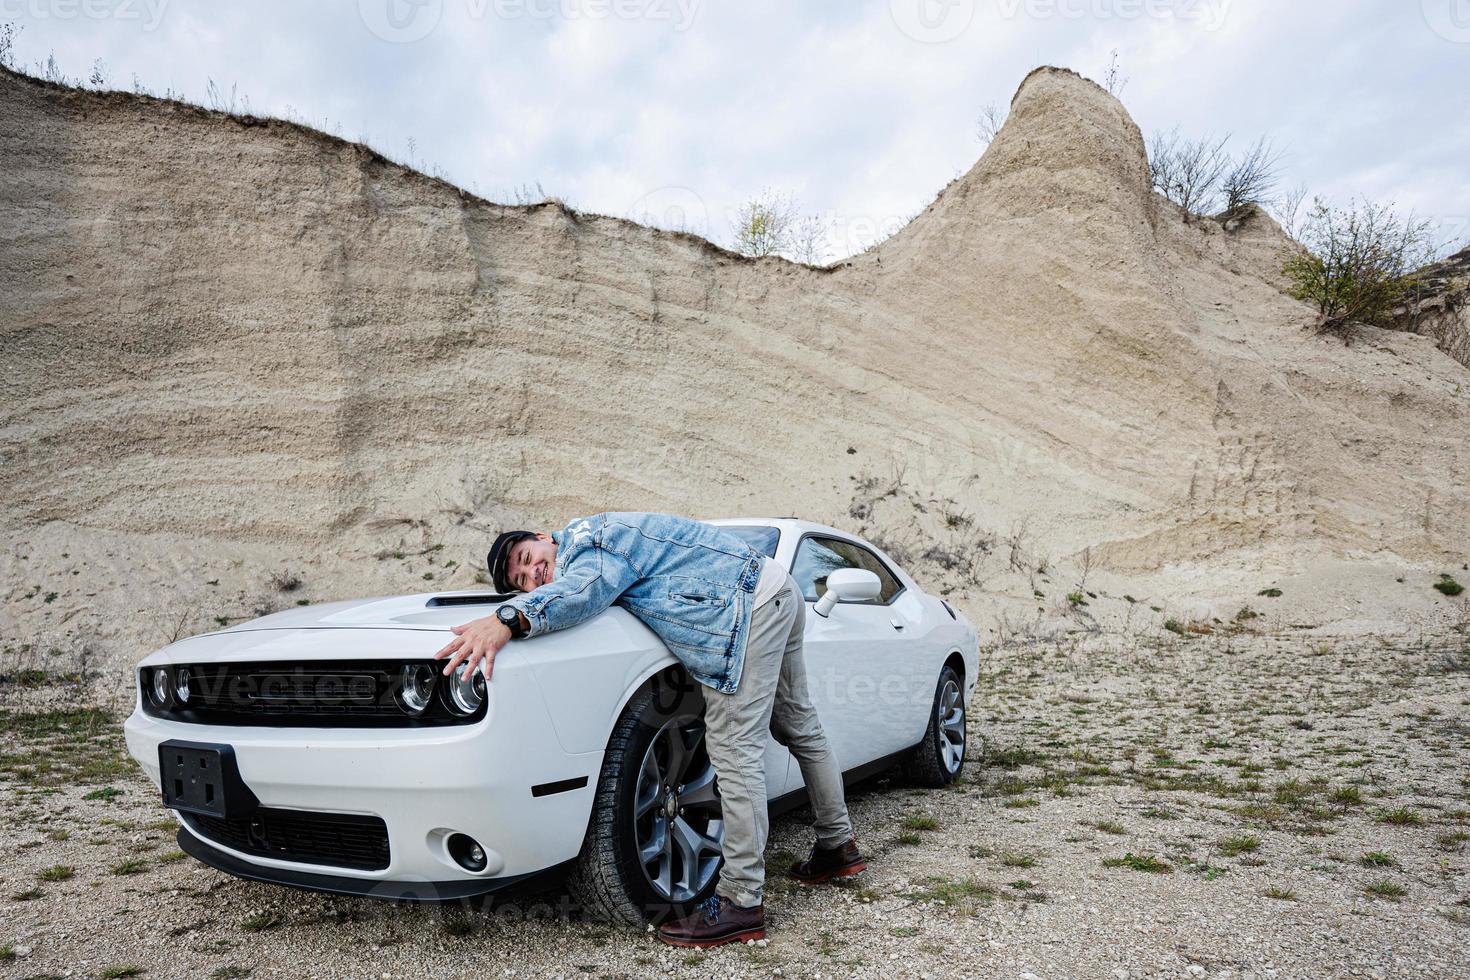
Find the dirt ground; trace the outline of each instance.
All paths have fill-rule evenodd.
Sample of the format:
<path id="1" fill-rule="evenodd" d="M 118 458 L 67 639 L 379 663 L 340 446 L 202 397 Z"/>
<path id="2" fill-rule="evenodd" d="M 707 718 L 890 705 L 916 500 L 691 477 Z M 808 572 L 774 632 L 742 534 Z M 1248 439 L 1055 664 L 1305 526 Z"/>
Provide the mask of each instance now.
<path id="1" fill-rule="evenodd" d="M 1470 634 L 1465 623 L 1430 635 L 1332 636 L 1309 630 L 1256 633 L 1247 616 L 1206 636 L 1162 631 L 1016 636 L 984 654 L 985 671 L 969 710 L 973 754 L 960 785 L 926 792 L 881 778 L 851 792 L 852 811 L 872 869 L 843 887 L 808 889 L 771 877 L 767 942 L 698 953 L 666 948 L 647 935 L 579 920 L 555 891 L 516 895 L 476 907 L 395 906 L 242 882 L 201 866 L 177 850 L 170 819 L 122 748 L 118 712 L 84 706 L 86 689 L 52 676 L 7 677 L 0 784 L 9 854 L 3 871 L 2 973 L 27 977 L 871 976 L 1084 977 L 1463 977 L 1470 973 Z M 768 861 L 776 869 L 807 847 L 809 811 L 800 810 L 775 820 Z"/>

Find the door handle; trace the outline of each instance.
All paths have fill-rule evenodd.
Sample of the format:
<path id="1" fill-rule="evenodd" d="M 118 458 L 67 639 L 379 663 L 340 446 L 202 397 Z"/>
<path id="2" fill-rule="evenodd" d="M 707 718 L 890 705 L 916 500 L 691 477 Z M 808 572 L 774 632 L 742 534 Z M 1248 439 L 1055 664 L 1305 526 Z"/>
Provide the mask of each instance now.
<path id="1" fill-rule="evenodd" d="M 896 630 L 902 631 L 905 627 L 903 622 L 895 616 L 890 619 L 891 626 Z"/>

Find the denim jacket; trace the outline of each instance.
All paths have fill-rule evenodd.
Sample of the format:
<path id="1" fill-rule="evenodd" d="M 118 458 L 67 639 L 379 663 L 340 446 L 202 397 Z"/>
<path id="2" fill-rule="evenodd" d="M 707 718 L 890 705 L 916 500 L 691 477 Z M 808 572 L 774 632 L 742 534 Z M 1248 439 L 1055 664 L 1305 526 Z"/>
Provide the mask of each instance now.
<path id="1" fill-rule="evenodd" d="M 575 520 L 552 537 L 558 547 L 554 580 L 506 603 L 525 613 L 532 635 L 576 626 L 617 602 L 651 628 L 698 682 L 724 693 L 734 693 L 739 683 L 748 639 L 753 593 L 765 558 L 738 538 L 713 525 L 666 514 L 609 512 Z"/>

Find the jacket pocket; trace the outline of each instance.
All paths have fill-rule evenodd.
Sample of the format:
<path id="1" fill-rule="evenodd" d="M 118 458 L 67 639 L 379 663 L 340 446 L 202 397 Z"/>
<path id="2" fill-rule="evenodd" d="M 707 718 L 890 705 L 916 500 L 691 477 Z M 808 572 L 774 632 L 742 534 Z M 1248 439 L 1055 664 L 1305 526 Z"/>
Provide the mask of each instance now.
<path id="1" fill-rule="evenodd" d="M 671 577 L 668 581 L 667 599 L 677 606 L 690 606 L 708 608 L 724 608 L 730 604 L 730 591 L 700 579 Z"/>

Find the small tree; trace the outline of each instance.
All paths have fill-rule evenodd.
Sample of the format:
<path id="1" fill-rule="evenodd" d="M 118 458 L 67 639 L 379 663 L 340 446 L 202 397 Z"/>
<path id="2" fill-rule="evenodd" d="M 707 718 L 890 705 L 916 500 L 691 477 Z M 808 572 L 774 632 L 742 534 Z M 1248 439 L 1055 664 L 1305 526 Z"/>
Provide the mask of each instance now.
<path id="1" fill-rule="evenodd" d="M 1279 181 L 1280 152 L 1274 149 L 1268 139 L 1262 137 L 1226 171 L 1220 182 L 1225 214 L 1233 215 L 1249 205 L 1261 205 Z"/>
<path id="2" fill-rule="evenodd" d="M 796 204 L 789 195 L 775 193 L 768 190 L 740 207 L 733 221 L 735 250 L 744 255 L 754 257 L 781 255 L 798 262 L 817 264 L 825 259 L 825 227 L 816 215 L 802 217 Z"/>
<path id="3" fill-rule="evenodd" d="M 0 25 L 0 66 L 13 70 L 16 64 L 14 57 L 14 42 L 21 29 L 13 22 L 6 22 Z"/>
<path id="4" fill-rule="evenodd" d="M 1108 66 L 1104 74 L 1103 86 L 1107 92 L 1116 98 L 1121 96 L 1122 91 L 1128 83 L 1129 79 L 1123 76 L 1118 61 L 1118 50 L 1114 48 L 1111 52 L 1111 58 Z"/>
<path id="5" fill-rule="evenodd" d="M 1313 304 L 1319 312 L 1315 327 L 1320 331 L 1342 333 L 1352 321 L 1383 326 L 1417 281 L 1413 272 L 1432 259 L 1433 247 L 1428 221 L 1398 216 L 1391 208 L 1364 201 L 1342 208 L 1334 208 L 1317 198 L 1305 219 L 1301 239 L 1307 251 L 1288 260 L 1283 270 L 1291 282 L 1290 295 Z"/>
<path id="6" fill-rule="evenodd" d="M 1230 137 L 1207 137 L 1196 140 L 1181 138 L 1177 128 L 1168 132 L 1156 132 L 1150 141 L 1148 150 L 1150 173 L 1154 188 L 1184 209 L 1187 216 L 1198 216 L 1214 211 L 1222 180 L 1232 163 L 1225 149 Z"/>
<path id="7" fill-rule="evenodd" d="M 977 135 L 983 145 L 989 145 L 997 136 L 1007 117 L 1007 113 L 992 102 L 983 106 L 977 121 Z"/>

